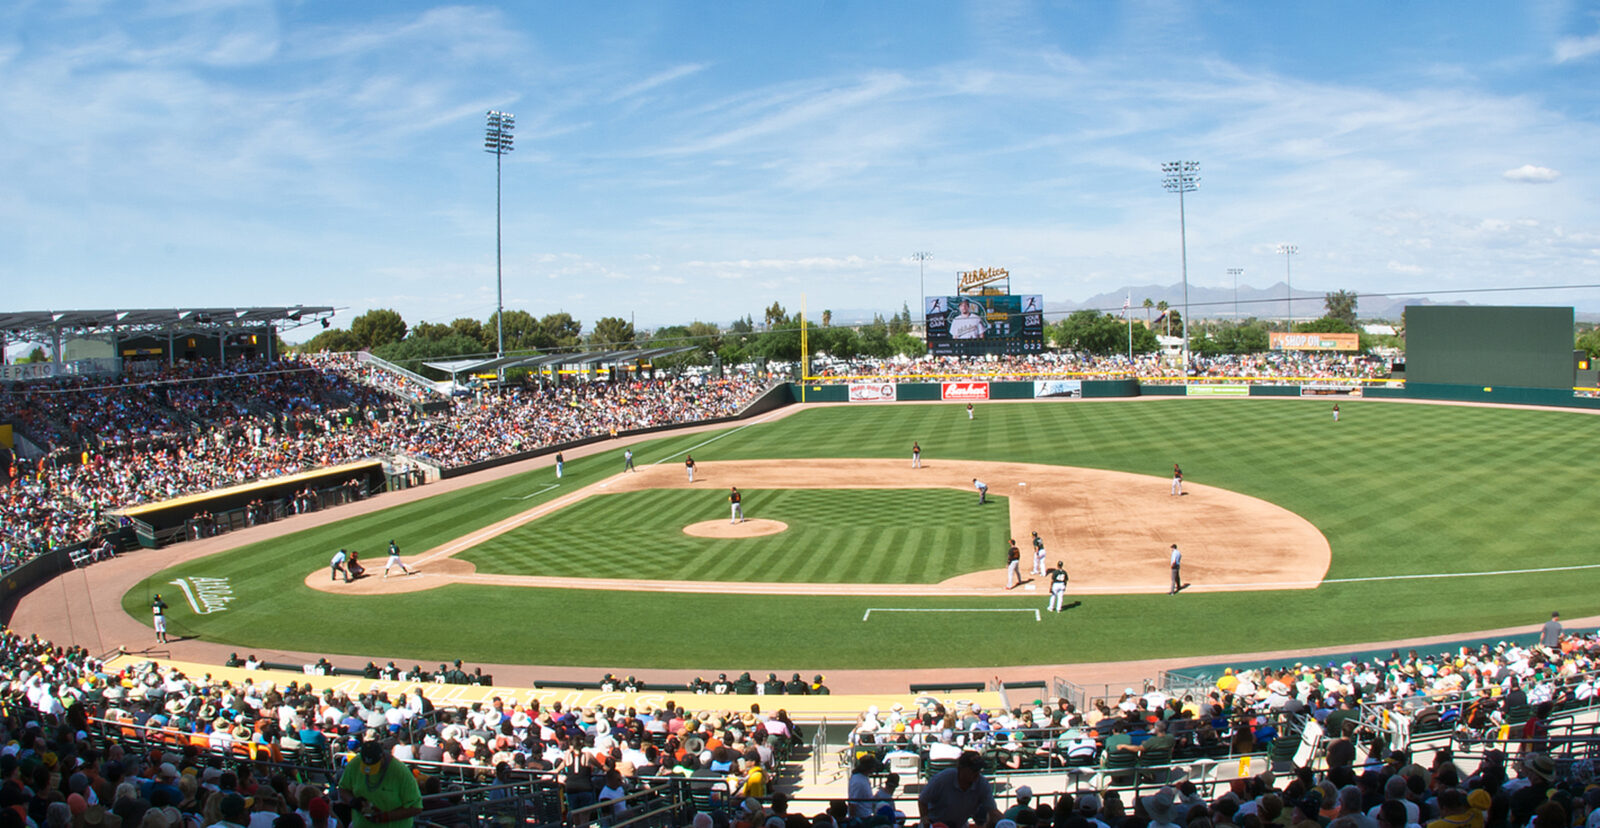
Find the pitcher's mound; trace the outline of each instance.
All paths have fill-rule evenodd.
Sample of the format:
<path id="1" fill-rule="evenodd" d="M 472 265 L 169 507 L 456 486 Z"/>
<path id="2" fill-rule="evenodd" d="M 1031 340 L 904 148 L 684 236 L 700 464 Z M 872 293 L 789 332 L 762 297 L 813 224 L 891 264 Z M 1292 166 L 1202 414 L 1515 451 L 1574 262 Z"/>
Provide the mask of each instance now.
<path id="1" fill-rule="evenodd" d="M 764 519 L 748 519 L 737 524 L 718 520 L 705 521 L 685 526 L 683 530 L 685 534 L 698 537 L 717 538 L 747 538 L 776 534 L 787 530 L 787 524 L 780 521 Z"/>

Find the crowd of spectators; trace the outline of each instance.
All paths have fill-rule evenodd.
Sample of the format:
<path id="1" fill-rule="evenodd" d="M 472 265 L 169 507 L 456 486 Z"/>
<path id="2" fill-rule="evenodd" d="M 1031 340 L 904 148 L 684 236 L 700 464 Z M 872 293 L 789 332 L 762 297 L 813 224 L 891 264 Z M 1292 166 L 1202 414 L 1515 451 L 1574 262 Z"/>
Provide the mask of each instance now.
<path id="1" fill-rule="evenodd" d="M 902 357 L 834 362 L 823 359 L 813 363 L 812 372 L 820 380 L 893 379 L 906 382 L 975 379 L 1014 381 L 1077 378 L 1136 378 L 1143 382 L 1161 383 L 1182 380 L 1183 372 L 1177 361 L 1158 354 L 1100 356 L 1066 351 L 1024 355 L 1001 355 L 966 357 L 926 356 L 912 360 Z M 1254 354 L 1208 356 L 1191 355 L 1188 374 L 1190 378 L 1247 380 L 1263 384 L 1319 380 L 1337 381 L 1386 379 L 1390 374 L 1389 361 L 1364 355 L 1327 352 L 1282 351 Z"/>
<path id="2" fill-rule="evenodd" d="M 102 517 L 111 510 L 371 457 L 410 457 L 448 468 L 586 437 L 661 425 L 694 422 L 735 413 L 767 386 L 753 377 L 714 381 L 702 377 L 588 382 L 550 387 L 527 386 L 457 398 L 444 416 L 425 417 L 389 392 L 400 376 L 347 355 L 325 356 L 277 362 L 190 363 L 115 379 L 73 378 L 22 383 L 0 391 L 0 418 L 43 449 L 44 456 L 25 460 L 16 453 L 0 452 L 0 566 L 7 570 L 49 549 L 90 540 L 108 527 Z M 294 499 L 294 514 L 308 509 L 309 496 L 304 491 Z"/>

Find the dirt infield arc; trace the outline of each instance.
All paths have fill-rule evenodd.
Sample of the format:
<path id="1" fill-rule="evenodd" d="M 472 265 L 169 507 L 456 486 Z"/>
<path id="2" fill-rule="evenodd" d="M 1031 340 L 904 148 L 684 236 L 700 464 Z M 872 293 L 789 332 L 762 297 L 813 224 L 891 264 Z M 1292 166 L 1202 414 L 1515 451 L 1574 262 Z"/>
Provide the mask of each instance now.
<path id="1" fill-rule="evenodd" d="M 728 461 L 699 463 L 693 485 L 675 465 L 657 465 L 607 478 L 405 560 L 419 574 L 384 578 L 370 576 L 353 583 L 331 582 L 324 567 L 307 574 L 306 586 L 323 591 L 373 595 L 413 592 L 458 583 L 528 587 L 767 595 L 1036 596 L 1037 590 L 1004 589 L 1003 549 L 995 550 L 996 570 L 964 574 L 937 584 L 843 584 L 603 579 L 480 573 L 457 553 L 595 495 L 664 488 L 704 488 L 709 518 L 727 513 L 723 498 L 729 485 L 747 489 L 820 489 L 955 488 L 975 493 L 971 480 L 980 479 L 1009 504 L 1012 535 L 1026 548 L 1030 531 L 1040 531 L 1052 561 L 1065 559 L 1071 576 L 1068 594 L 1165 593 L 1169 582 L 1169 545 L 1177 542 L 1184 553 L 1183 576 L 1194 592 L 1315 588 L 1332 562 L 1328 540 L 1306 519 L 1269 502 L 1219 488 L 1186 483 L 1184 496 L 1172 496 L 1166 479 L 1112 471 L 1023 463 L 960 461 L 925 462 L 920 470 L 898 460 L 827 459 Z M 753 506 L 749 518 L 762 518 Z"/>

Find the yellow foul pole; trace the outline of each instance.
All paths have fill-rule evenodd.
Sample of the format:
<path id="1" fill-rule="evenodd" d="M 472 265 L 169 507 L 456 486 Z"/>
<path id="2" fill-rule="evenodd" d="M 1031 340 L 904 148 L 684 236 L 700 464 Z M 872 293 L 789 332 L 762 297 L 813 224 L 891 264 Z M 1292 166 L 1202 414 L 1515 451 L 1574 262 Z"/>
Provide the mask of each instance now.
<path id="1" fill-rule="evenodd" d="M 808 338 L 805 324 L 806 296 L 803 292 L 799 319 L 800 329 L 800 341 L 802 370 L 800 379 L 801 389 L 801 402 L 804 403 L 806 398 L 806 386 L 809 376 L 809 361 Z"/>

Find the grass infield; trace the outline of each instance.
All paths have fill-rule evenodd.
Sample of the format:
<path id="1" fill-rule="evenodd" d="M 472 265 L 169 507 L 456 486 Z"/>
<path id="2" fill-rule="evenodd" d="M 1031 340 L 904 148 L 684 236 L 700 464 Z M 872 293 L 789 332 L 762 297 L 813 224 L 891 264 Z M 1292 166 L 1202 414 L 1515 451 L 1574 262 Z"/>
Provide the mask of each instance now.
<path id="1" fill-rule="evenodd" d="M 992 506 L 975 509 L 971 493 L 946 489 L 844 490 L 744 490 L 746 513 L 784 522 L 791 528 L 776 535 L 742 539 L 709 539 L 684 535 L 681 527 L 708 519 L 721 520 L 728 514 L 721 490 L 659 489 L 592 497 L 489 540 L 460 555 L 484 573 L 632 579 L 812 583 L 936 583 L 961 573 L 1003 567 L 1010 527 L 1005 498 L 991 498 Z"/>
<path id="2" fill-rule="evenodd" d="M 1592 615 L 1600 604 L 1588 572 L 1534 573 L 1493 577 L 1332 583 L 1302 591 L 1089 597 L 1077 609 L 1038 621 L 1021 613 L 875 613 L 863 623 L 868 607 L 1029 607 L 1019 599 L 905 599 L 625 593 L 602 590 L 538 590 L 462 585 L 392 597 L 347 597 L 308 590 L 301 579 L 340 546 L 358 548 L 376 565 L 390 537 L 410 553 L 430 548 L 618 471 L 620 450 L 569 462 L 562 487 L 522 500 L 554 480 L 545 469 L 254 545 L 168 570 L 123 596 L 124 608 L 144 620 L 151 591 L 168 592 L 171 630 L 240 646 L 368 655 L 422 661 L 459 657 L 472 661 L 687 668 L 790 669 L 988 666 L 1165 657 L 1332 645 L 1540 623 L 1555 609 L 1571 616 Z M 691 448 L 698 460 L 825 457 L 903 457 L 918 439 L 926 457 L 1052 463 L 1150 474 L 1157 487 L 1179 461 L 1188 479 L 1269 500 L 1306 517 L 1330 539 L 1333 555 L 1329 579 L 1575 565 L 1593 563 L 1584 496 L 1600 482 L 1600 472 L 1574 458 L 1600 421 L 1580 413 L 1342 401 L 1343 422 L 1334 424 L 1326 401 L 1267 399 L 980 405 L 976 421 L 967 421 L 963 405 L 892 405 L 812 409 L 770 424 L 673 437 L 635 446 L 637 463 L 676 462 Z M 646 531 L 677 531 L 682 525 L 642 511 L 631 522 L 598 515 L 599 533 L 559 534 L 536 554 L 581 567 L 616 552 L 619 527 L 635 521 Z M 196 616 L 168 582 L 181 575 L 228 578 L 237 599 L 223 612 Z M 638 561 L 628 574 L 669 570 L 673 563 L 646 544 L 625 550 Z M 874 540 L 868 525 L 859 544 L 916 557 L 937 553 L 933 548 L 893 549 L 900 542 Z M 768 573 L 728 568 L 720 578 L 767 580 Z M 548 518 L 527 527 L 536 536 Z"/>

